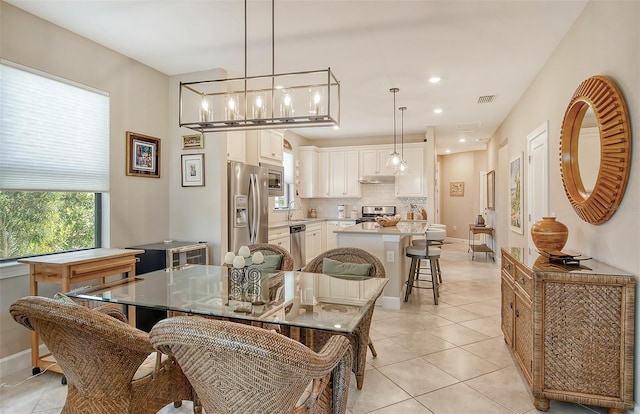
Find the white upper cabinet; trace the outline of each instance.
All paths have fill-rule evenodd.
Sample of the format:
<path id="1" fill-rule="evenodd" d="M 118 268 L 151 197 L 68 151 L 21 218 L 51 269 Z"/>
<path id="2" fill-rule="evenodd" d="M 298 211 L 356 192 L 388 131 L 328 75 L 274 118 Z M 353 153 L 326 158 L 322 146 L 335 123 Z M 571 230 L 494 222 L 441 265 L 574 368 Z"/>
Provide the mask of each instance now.
<path id="1" fill-rule="evenodd" d="M 227 159 L 233 161 L 245 163 L 246 161 L 246 137 L 244 131 L 231 131 L 227 133 Z"/>
<path id="2" fill-rule="evenodd" d="M 315 189 L 316 187 L 315 197 L 330 197 L 330 185 L 329 152 L 317 152 L 317 163 L 315 173 Z"/>
<path id="3" fill-rule="evenodd" d="M 284 135 L 281 131 L 271 130 L 258 130 L 259 140 L 259 149 L 260 161 L 263 162 L 281 164 L 283 160 L 283 140 Z"/>
<path id="4" fill-rule="evenodd" d="M 386 170 L 386 162 L 389 155 L 392 151 L 392 147 L 390 145 L 389 148 L 365 150 L 360 150 L 360 176 L 390 175 L 393 173 L 390 171 Z"/>
<path id="5" fill-rule="evenodd" d="M 316 175 L 315 171 L 317 167 L 317 153 L 315 147 L 301 147 L 299 150 L 300 172 L 300 183 L 298 187 L 298 193 L 301 198 L 312 198 L 317 196 L 316 180 L 315 179 Z"/>
<path id="6" fill-rule="evenodd" d="M 427 193 L 424 162 L 425 148 L 424 144 L 404 144 L 404 158 L 409 168 L 409 173 L 405 175 L 396 175 L 396 197 L 426 197 Z"/>
<path id="7" fill-rule="evenodd" d="M 329 197 L 360 197 L 359 174 L 359 151 L 355 150 L 349 151 L 338 150 L 329 152 Z"/>

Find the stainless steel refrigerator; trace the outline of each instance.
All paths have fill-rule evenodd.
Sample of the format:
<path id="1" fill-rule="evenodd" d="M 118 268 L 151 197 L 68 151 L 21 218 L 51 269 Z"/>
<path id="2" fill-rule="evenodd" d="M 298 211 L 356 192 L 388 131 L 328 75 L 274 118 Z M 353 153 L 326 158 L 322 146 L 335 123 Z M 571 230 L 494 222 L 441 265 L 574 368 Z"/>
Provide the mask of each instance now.
<path id="1" fill-rule="evenodd" d="M 229 217 L 229 251 L 237 252 L 241 246 L 257 243 L 267 243 L 268 239 L 268 172 L 267 168 L 235 162 L 228 162 L 228 169 L 227 173 L 228 181 Z"/>

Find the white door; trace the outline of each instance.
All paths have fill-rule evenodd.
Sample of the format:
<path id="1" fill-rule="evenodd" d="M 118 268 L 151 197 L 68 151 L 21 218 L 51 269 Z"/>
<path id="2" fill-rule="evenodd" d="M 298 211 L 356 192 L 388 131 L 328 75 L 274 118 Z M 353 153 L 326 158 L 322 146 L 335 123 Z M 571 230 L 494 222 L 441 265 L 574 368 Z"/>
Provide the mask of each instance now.
<path id="1" fill-rule="evenodd" d="M 530 133 L 527 138 L 527 159 L 528 163 L 527 186 L 527 220 L 528 226 L 527 228 L 529 251 L 531 255 L 534 246 L 529 231 L 533 223 L 537 222 L 544 216 L 549 215 L 548 198 L 548 177 L 549 173 L 548 150 L 548 121 L 547 121 Z"/>

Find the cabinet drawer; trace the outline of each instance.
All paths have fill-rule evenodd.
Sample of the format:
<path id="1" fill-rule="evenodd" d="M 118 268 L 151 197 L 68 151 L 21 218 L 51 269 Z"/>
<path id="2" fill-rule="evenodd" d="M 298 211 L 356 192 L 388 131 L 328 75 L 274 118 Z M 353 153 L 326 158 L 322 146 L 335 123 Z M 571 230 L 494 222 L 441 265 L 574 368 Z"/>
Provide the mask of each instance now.
<path id="1" fill-rule="evenodd" d="M 516 284 L 520 286 L 528 296 L 531 300 L 533 297 L 533 280 L 531 274 L 525 269 L 519 266 L 516 266 L 515 278 L 514 279 Z"/>
<path id="2" fill-rule="evenodd" d="M 515 265 L 511 257 L 507 255 L 503 251 L 501 263 L 501 267 L 503 274 L 505 274 L 514 281 L 515 268 Z"/>

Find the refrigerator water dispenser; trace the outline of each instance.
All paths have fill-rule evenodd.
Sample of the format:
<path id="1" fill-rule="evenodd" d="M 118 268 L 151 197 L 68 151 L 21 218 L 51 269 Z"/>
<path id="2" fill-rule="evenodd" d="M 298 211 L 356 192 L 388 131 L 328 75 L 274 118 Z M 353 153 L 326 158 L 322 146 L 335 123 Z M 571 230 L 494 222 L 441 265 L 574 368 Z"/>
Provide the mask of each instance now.
<path id="1" fill-rule="evenodd" d="M 246 195 L 235 195 L 234 198 L 234 216 L 235 218 L 234 223 L 234 227 L 246 227 L 248 223 L 247 219 L 248 217 L 248 199 Z"/>

